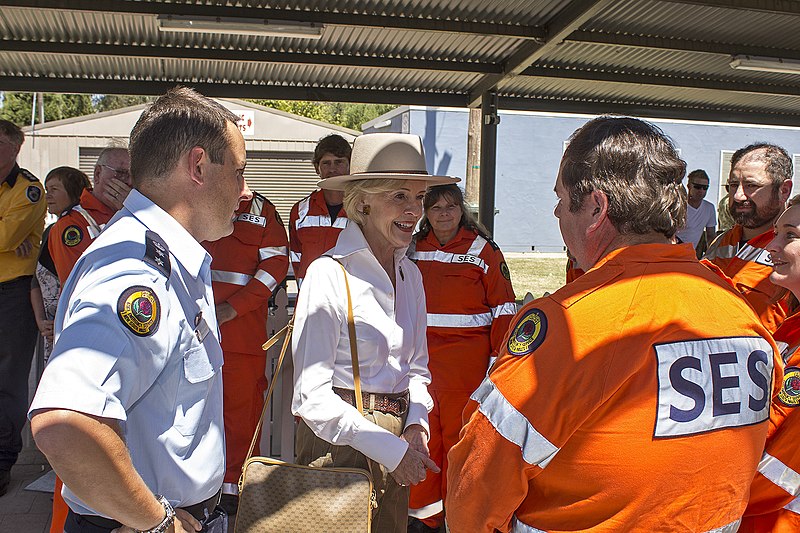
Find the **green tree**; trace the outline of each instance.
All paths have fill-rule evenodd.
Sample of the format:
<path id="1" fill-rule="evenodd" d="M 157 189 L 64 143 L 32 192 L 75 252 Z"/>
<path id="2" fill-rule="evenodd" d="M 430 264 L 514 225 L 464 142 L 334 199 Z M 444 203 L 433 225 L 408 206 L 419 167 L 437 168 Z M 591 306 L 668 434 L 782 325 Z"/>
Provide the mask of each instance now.
<path id="1" fill-rule="evenodd" d="M 398 106 L 383 104 L 338 103 L 280 100 L 261 100 L 255 99 L 250 101 L 263 106 L 272 108 L 356 130 L 360 130 L 361 125 L 393 109 Z"/>
<path id="2" fill-rule="evenodd" d="M 45 123 L 63 119 L 90 114 L 94 112 L 90 95 L 74 94 L 43 93 Z M 24 93 L 4 92 L 3 106 L 0 110 L 0 118 L 11 121 L 20 126 L 30 125 L 33 97 L 33 93 Z M 35 123 L 40 123 L 40 118 L 38 111 L 35 116 Z"/>
<path id="3" fill-rule="evenodd" d="M 102 112 L 133 106 L 153 101 L 156 98 L 151 96 L 131 95 L 99 95 L 95 100 L 94 108 L 96 112 Z"/>

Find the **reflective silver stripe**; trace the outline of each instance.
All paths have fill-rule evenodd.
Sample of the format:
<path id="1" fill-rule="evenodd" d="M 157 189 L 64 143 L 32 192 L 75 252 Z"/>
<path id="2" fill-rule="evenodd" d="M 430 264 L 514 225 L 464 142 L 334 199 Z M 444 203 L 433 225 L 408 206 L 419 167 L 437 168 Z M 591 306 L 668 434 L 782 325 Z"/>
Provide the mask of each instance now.
<path id="1" fill-rule="evenodd" d="M 256 274 L 255 273 L 255 278 L 267 287 L 270 291 L 274 291 L 278 284 L 277 280 L 267 272 L 263 270 L 258 270 Z"/>
<path id="2" fill-rule="evenodd" d="M 289 253 L 291 262 L 300 262 L 302 258 L 302 254 L 292 251 Z"/>
<path id="3" fill-rule="evenodd" d="M 516 303 L 512 302 L 508 302 L 492 308 L 492 312 L 494 319 L 504 315 L 514 315 L 517 311 L 517 307 Z"/>
<path id="4" fill-rule="evenodd" d="M 796 498 L 786 505 L 784 508 L 785 509 L 796 514 L 800 514 L 800 497 Z"/>
<path id="5" fill-rule="evenodd" d="M 443 511 L 443 502 L 444 501 L 440 500 L 431 504 L 417 509 L 409 508 L 408 515 L 419 519 L 423 519 L 431 517 Z"/>
<path id="6" fill-rule="evenodd" d="M 724 526 L 707 531 L 706 533 L 736 533 L 739 529 L 741 521 L 740 519 Z"/>
<path id="7" fill-rule="evenodd" d="M 99 225 L 91 215 L 80 205 L 77 205 L 72 208 L 76 211 L 81 214 L 88 224 L 87 229 L 89 236 L 93 239 L 97 238 L 102 231 L 105 225 Z"/>
<path id="8" fill-rule="evenodd" d="M 479 410 L 505 439 L 519 446 L 522 452 L 523 459 L 529 464 L 544 468 L 560 450 L 539 433 L 535 429 L 530 423 L 502 394 L 491 380 L 488 376 L 470 397 L 479 403 Z"/>
<path id="9" fill-rule="evenodd" d="M 309 196 L 300 201 L 298 208 L 298 222 L 306 217 L 309 209 L 310 201 L 310 196 Z"/>
<path id="10" fill-rule="evenodd" d="M 279 256 L 286 256 L 288 253 L 288 247 L 284 246 L 279 247 L 265 247 L 259 249 L 259 257 L 261 261 L 265 260 L 272 257 Z"/>
<path id="11" fill-rule="evenodd" d="M 748 244 L 739 250 L 739 251 L 735 256 L 743 260 L 767 266 L 772 266 L 772 262 L 769 256 L 769 252 L 764 249 L 755 247 Z"/>
<path id="12" fill-rule="evenodd" d="M 486 239 L 485 239 L 479 235 L 475 237 L 475 238 L 472 244 L 467 252 L 467 254 L 478 256 L 483 250 L 487 243 Z"/>
<path id="13" fill-rule="evenodd" d="M 222 492 L 223 494 L 227 494 L 238 495 L 239 493 L 238 484 L 236 483 L 223 483 L 222 486 Z"/>
<path id="14" fill-rule="evenodd" d="M 486 273 L 488 268 L 484 261 L 476 255 L 468 254 L 458 254 L 437 250 L 435 251 L 420 252 L 416 251 L 409 254 L 410 259 L 417 261 L 432 261 L 444 263 L 459 264 L 472 264 L 480 268 Z"/>
<path id="15" fill-rule="evenodd" d="M 704 258 L 711 260 L 716 258 L 727 259 L 733 258 L 736 254 L 736 245 L 726 245 L 724 246 L 719 246 L 714 249 L 710 249 L 705 255 Z"/>
<path id="16" fill-rule="evenodd" d="M 758 466 L 758 471 L 773 483 L 791 495 L 796 496 L 800 495 L 800 474 L 787 466 L 778 459 L 765 452 Z"/>
<path id="17" fill-rule="evenodd" d="M 348 218 L 339 217 L 332 223 L 329 215 L 323 215 L 319 216 L 308 216 L 302 219 L 298 219 L 296 226 L 297 230 L 307 227 L 332 227 L 341 229 L 345 228 L 348 221 Z"/>
<path id="18" fill-rule="evenodd" d="M 211 270 L 212 282 L 221 282 L 244 286 L 252 279 L 252 276 L 246 274 L 235 272 L 216 270 Z"/>
<path id="19" fill-rule="evenodd" d="M 511 522 L 511 533 L 547 533 L 543 530 L 540 530 L 522 522 L 514 515 Z"/>
<path id="20" fill-rule="evenodd" d="M 492 322 L 492 313 L 468 314 L 438 314 L 428 313 L 427 318 L 427 327 L 446 327 L 465 328 L 490 326 Z"/>

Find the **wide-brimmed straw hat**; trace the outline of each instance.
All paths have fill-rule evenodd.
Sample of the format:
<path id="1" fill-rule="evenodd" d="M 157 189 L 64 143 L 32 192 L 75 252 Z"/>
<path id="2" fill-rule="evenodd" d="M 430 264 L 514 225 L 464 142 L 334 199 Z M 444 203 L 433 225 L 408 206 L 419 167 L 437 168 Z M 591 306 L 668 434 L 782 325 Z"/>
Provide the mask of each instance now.
<path id="1" fill-rule="evenodd" d="M 350 174 L 327 178 L 317 182 L 320 188 L 332 190 L 343 190 L 348 182 L 357 180 L 382 178 L 408 180 L 424 180 L 430 185 L 438 185 L 456 183 L 461 178 L 428 174 L 422 140 L 418 135 L 397 133 L 371 133 L 357 137 L 354 142 L 350 163 Z"/>

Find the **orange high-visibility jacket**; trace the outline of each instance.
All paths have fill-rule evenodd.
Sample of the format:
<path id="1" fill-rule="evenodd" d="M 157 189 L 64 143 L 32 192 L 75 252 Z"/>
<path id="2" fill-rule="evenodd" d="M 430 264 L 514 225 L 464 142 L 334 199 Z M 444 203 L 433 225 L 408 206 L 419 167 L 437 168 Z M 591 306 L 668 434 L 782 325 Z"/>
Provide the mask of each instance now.
<path id="1" fill-rule="evenodd" d="M 757 474 L 752 484 L 750 499 L 740 531 L 766 533 L 797 533 L 800 529 L 800 349 L 800 315 L 795 314 L 786 319 L 773 336 L 783 350 L 785 364 L 783 385 L 774 398 L 770 432 Z"/>
<path id="2" fill-rule="evenodd" d="M 215 303 L 227 302 L 237 311 L 237 317 L 221 325 L 220 329 L 223 351 L 264 356 L 261 345 L 267 340 L 266 320 L 268 309 L 268 301 L 275 289 L 285 278 L 288 268 L 288 255 L 286 231 L 274 205 L 261 195 L 255 192 L 252 200 L 240 203 L 232 234 L 216 241 L 202 243 L 211 256 L 212 281 Z"/>
<path id="3" fill-rule="evenodd" d="M 60 284 L 63 285 L 71 272 L 76 262 L 102 230 L 107 222 L 112 218 L 116 211 L 104 204 L 92 194 L 92 189 L 85 189 L 81 195 L 79 204 L 74 207 L 57 221 L 51 230 L 48 240 L 48 247 L 56 269 Z"/>
<path id="4" fill-rule="evenodd" d="M 768 426 L 770 398 L 782 379 L 778 349 L 747 303 L 723 280 L 698 262 L 691 245 L 643 244 L 614 250 L 583 276 L 549 296 L 531 302 L 517 313 L 500 356 L 464 413 L 472 415 L 449 455 L 447 518 L 452 533 L 503 531 L 665 531 L 678 532 L 733 531 L 745 509 L 747 494 L 762 453 Z"/>
<path id="5" fill-rule="evenodd" d="M 736 287 L 756 311 L 765 327 L 771 332 L 775 332 L 786 317 L 786 301 L 772 302 L 778 289 L 767 278 L 772 271 L 772 264 L 766 247 L 774 236 L 774 231 L 771 229 L 751 239 L 740 249 L 739 244 L 742 238 L 743 228 L 738 224 L 715 239 L 709 247 L 704 257 L 720 267 L 733 281 Z"/>
<path id="6" fill-rule="evenodd" d="M 508 268 L 502 253 L 495 243 L 484 238 L 474 231 L 460 228 L 456 236 L 443 246 L 439 245 L 433 231 L 410 248 L 408 254 L 416 263 L 422 273 L 427 305 L 427 334 L 429 357 L 428 365 L 432 378 L 431 387 L 437 390 L 451 390 L 472 391 L 480 384 L 488 369 L 490 357 L 496 357 L 512 318 L 516 311 L 515 297 Z"/>
<path id="7" fill-rule="evenodd" d="M 289 229 L 291 261 L 295 279 L 301 281 L 309 264 L 336 245 L 339 234 L 349 221 L 343 207 L 339 212 L 335 220 L 331 221 L 330 214 L 322 190 L 317 190 L 293 206 L 290 213 Z"/>

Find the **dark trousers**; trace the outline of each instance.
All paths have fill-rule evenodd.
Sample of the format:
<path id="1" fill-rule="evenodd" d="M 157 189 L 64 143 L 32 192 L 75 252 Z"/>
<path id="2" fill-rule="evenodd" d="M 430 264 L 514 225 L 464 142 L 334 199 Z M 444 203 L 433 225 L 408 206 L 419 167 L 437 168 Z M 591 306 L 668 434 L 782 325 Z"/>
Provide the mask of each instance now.
<path id="1" fill-rule="evenodd" d="M 0 470 L 9 470 L 14 464 L 22 447 L 21 432 L 25 422 L 28 405 L 28 379 L 37 337 L 37 328 L 30 300 L 31 276 L 26 276 L 11 281 L 0 283 Z"/>
<path id="2" fill-rule="evenodd" d="M 103 518 L 97 517 L 90 517 L 79 515 L 70 510 L 68 514 L 64 528 L 64 533 L 109 533 L 114 529 L 121 526 L 118 522 Z M 205 519 L 201 521 L 202 528 L 200 533 L 227 533 L 227 526 L 226 515 L 219 507 Z"/>

